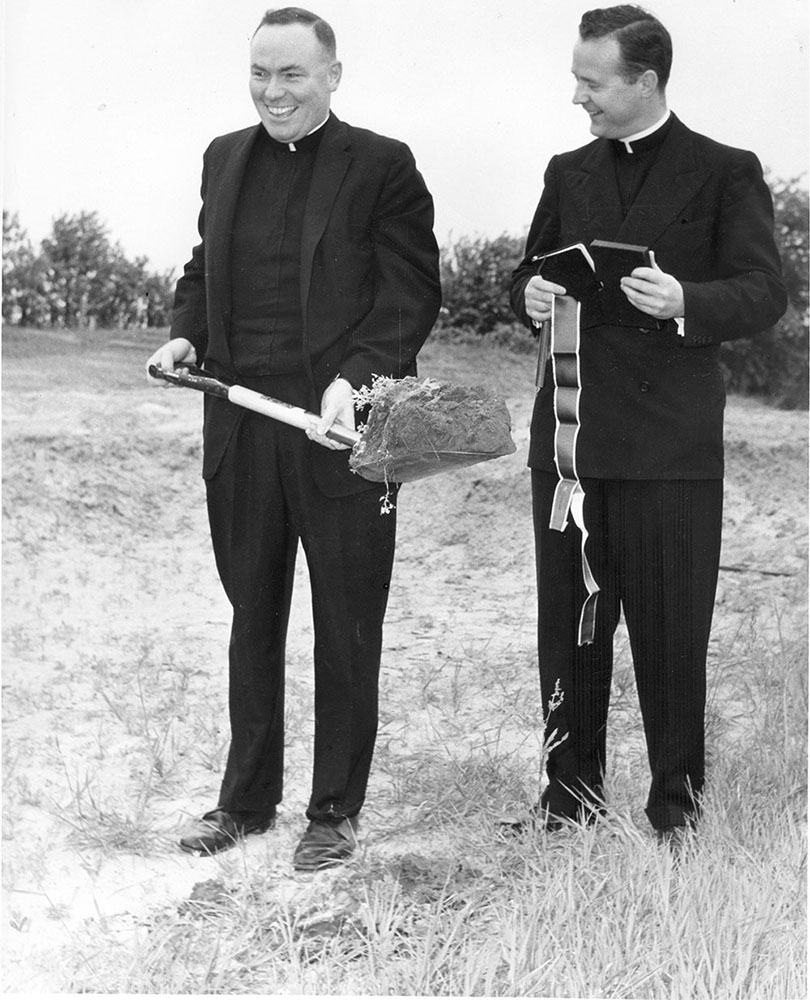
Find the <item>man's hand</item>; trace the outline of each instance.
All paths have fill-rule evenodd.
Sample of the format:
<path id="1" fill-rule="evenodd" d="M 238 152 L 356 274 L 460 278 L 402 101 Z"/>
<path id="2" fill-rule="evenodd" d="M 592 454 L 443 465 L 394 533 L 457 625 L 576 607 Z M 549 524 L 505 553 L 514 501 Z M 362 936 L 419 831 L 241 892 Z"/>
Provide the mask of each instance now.
<path id="1" fill-rule="evenodd" d="M 550 319 L 553 307 L 553 300 L 555 295 L 565 295 L 567 291 L 564 287 L 549 281 L 539 276 L 535 276 L 530 279 L 525 288 L 524 295 L 526 312 L 530 318 L 538 324 L 542 323 Z"/>
<path id="2" fill-rule="evenodd" d="M 351 429 L 355 429 L 355 413 L 353 389 L 350 383 L 345 379 L 337 378 L 326 388 L 321 401 L 321 412 L 320 419 L 316 425 L 306 431 L 307 436 L 312 440 L 332 450 L 347 450 L 352 446 L 343 444 L 326 437 L 326 433 L 335 422 L 339 423 Z"/>
<path id="3" fill-rule="evenodd" d="M 176 338 L 169 341 L 157 350 L 148 360 L 146 366 L 148 382 L 152 385 L 158 385 L 162 387 L 172 387 L 171 383 L 161 379 L 156 379 L 149 375 L 149 367 L 155 365 L 170 371 L 183 364 L 196 364 L 196 351 L 192 344 L 185 338 Z"/>
<path id="4" fill-rule="evenodd" d="M 630 276 L 622 278 L 620 284 L 630 303 L 644 313 L 659 319 L 680 318 L 684 316 L 684 300 L 682 286 L 673 276 L 662 271 L 658 266 L 640 267 L 634 269 Z"/>

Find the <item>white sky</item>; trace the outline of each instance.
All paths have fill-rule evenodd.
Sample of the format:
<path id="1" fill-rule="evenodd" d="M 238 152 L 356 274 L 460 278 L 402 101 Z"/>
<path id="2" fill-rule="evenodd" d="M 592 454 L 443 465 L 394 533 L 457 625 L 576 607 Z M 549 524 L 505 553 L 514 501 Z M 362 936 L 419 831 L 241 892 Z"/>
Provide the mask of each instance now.
<path id="1" fill-rule="evenodd" d="M 96 210 L 129 256 L 146 255 L 154 268 L 180 270 L 196 240 L 201 154 L 211 138 L 257 120 L 248 92 L 248 40 L 267 5 L 259 0 L 5 0 L 3 207 L 18 212 L 23 226 L 37 245 L 59 213 Z M 312 0 L 311 7 L 334 26 L 345 73 L 332 107 L 343 120 L 408 141 L 435 199 L 439 242 L 465 235 L 524 234 L 539 195 L 544 167 L 552 154 L 589 141 L 586 113 L 572 105 L 571 53 L 581 12 L 600 0 Z M 808 152 L 808 0 L 650 0 L 645 5 L 659 16 L 673 35 L 675 58 L 668 94 L 671 108 L 690 126 L 725 142 L 751 149 L 781 178 L 795 177 L 807 171 Z"/>

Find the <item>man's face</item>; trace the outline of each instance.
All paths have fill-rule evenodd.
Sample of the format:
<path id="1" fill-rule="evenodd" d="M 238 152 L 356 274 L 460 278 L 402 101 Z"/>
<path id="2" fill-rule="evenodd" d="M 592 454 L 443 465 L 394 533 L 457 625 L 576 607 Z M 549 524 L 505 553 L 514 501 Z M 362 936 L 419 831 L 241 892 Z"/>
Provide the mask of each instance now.
<path id="1" fill-rule="evenodd" d="M 572 70 L 576 83 L 573 103 L 582 106 L 591 118 L 590 130 L 593 135 L 606 138 L 620 139 L 644 130 L 657 121 L 659 106 L 648 98 L 650 87 L 649 77 L 642 76 L 634 83 L 627 83 L 620 73 L 621 62 L 619 42 L 609 36 L 597 39 L 578 40 L 574 48 Z"/>
<path id="2" fill-rule="evenodd" d="M 285 142 L 293 142 L 301 139 L 324 121 L 329 112 L 331 93 L 337 89 L 341 74 L 341 64 L 331 60 L 310 26 L 299 24 L 261 26 L 252 40 L 250 48 L 250 92 L 263 125 L 272 138 Z"/>

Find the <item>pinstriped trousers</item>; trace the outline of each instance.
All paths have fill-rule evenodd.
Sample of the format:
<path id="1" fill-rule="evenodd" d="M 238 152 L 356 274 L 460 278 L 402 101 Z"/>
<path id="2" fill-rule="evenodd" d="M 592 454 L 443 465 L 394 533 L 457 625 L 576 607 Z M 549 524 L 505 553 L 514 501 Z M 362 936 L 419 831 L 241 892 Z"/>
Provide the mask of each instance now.
<path id="1" fill-rule="evenodd" d="M 548 715 L 547 734 L 556 730 L 558 743 L 546 760 L 548 781 L 540 805 L 552 815 L 575 818 L 602 801 L 606 759 L 606 733 L 613 663 L 613 637 L 623 611 L 628 632 L 647 747 L 651 778 L 646 813 L 654 829 L 683 824 L 696 817 L 704 781 L 704 719 L 706 692 L 706 659 L 720 559 L 723 480 L 670 480 L 652 481 L 583 479 L 588 558 L 599 588 L 594 643 L 577 646 L 577 622 L 586 593 L 581 572 L 581 535 L 572 523 L 563 533 L 547 528 L 557 476 L 532 470 L 532 484 L 538 596 L 538 648 L 541 689 L 545 712 L 556 683 L 564 693 L 562 703 Z"/>

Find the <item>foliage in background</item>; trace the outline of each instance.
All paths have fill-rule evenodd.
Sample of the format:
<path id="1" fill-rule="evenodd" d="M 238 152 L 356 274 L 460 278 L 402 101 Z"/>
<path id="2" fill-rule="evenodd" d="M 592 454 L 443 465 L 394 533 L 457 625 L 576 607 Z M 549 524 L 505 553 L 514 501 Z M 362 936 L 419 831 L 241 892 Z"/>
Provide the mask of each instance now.
<path id="1" fill-rule="evenodd" d="M 512 272 L 524 255 L 525 238 L 504 234 L 492 239 L 481 237 L 463 237 L 442 248 L 440 262 L 443 299 L 441 325 L 453 329 L 469 328 L 479 335 L 488 335 L 501 324 L 514 324 L 515 318 L 510 306 L 509 295 Z"/>
<path id="2" fill-rule="evenodd" d="M 162 274 L 149 271 L 147 257 L 128 259 L 118 243 L 112 243 L 106 227 L 95 212 L 62 215 L 54 219 L 50 235 L 43 240 L 38 251 L 34 249 L 16 214 L 3 211 L 3 291 L 2 314 L 4 322 L 31 327 L 60 327 L 83 329 L 90 327 L 111 328 L 167 326 L 170 318 L 173 278 L 169 271 Z"/>
<path id="3" fill-rule="evenodd" d="M 745 395 L 761 396 L 771 403 L 787 409 L 808 408 L 808 191 L 800 177 L 785 181 L 772 177 L 768 179 L 773 193 L 776 239 L 780 250 L 789 300 L 788 312 L 772 331 L 755 338 L 724 343 L 721 347 L 721 361 L 729 390 Z M 444 302 L 439 327 L 442 335 L 452 340 L 465 340 L 483 336 L 519 350 L 532 350 L 533 341 L 524 327 L 516 322 L 509 305 L 509 290 L 512 272 L 525 254 L 524 238 L 503 234 L 495 239 L 463 237 L 442 249 L 441 270 Z"/>
<path id="4" fill-rule="evenodd" d="M 775 233 L 782 260 L 783 274 L 788 294 L 788 308 L 785 315 L 772 331 L 751 340 L 729 342 L 722 345 L 721 358 L 726 374 L 728 389 L 747 395 L 760 395 L 784 409 L 808 408 L 808 318 L 810 314 L 808 284 L 810 256 L 808 248 L 808 191 L 799 178 L 788 180 L 769 178 L 774 201 Z"/>

